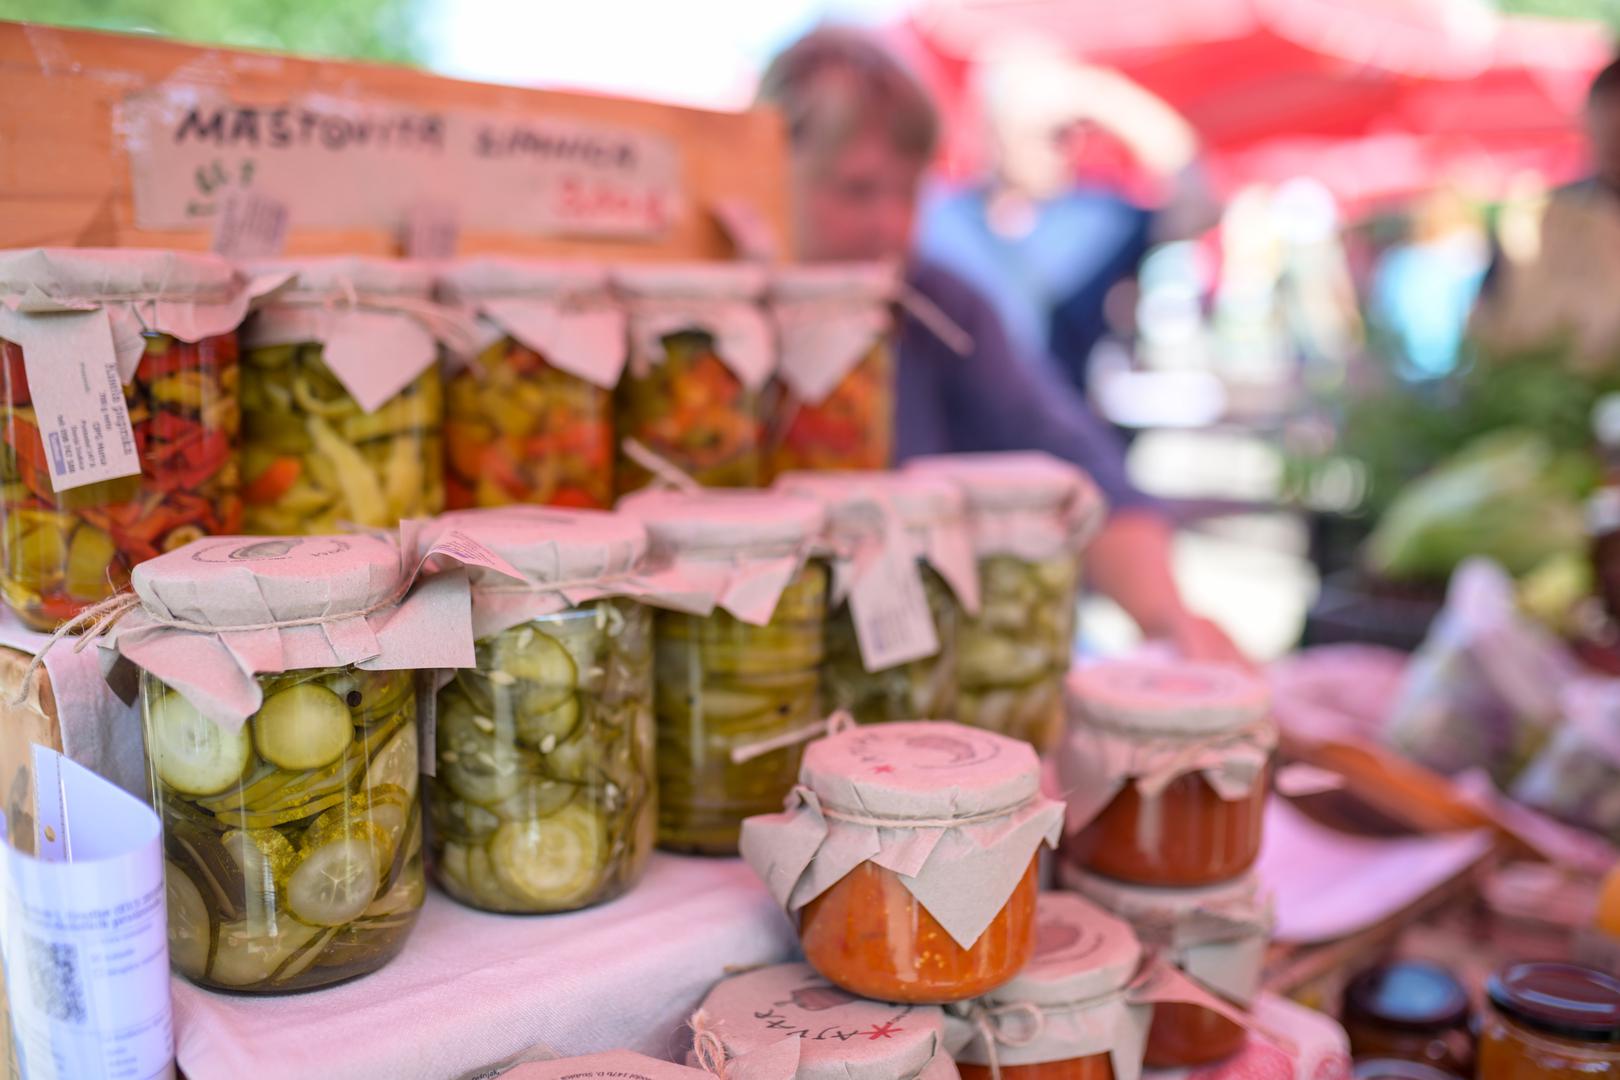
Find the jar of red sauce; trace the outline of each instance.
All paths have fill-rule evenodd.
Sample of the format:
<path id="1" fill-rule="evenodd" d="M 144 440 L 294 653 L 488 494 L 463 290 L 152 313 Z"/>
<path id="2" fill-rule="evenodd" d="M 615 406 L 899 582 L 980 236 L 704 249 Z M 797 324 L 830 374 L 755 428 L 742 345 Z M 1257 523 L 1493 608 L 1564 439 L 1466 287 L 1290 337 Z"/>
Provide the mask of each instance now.
<path id="1" fill-rule="evenodd" d="M 1412 959 L 1376 965 L 1355 976 L 1345 989 L 1341 1015 L 1355 1058 L 1403 1059 L 1435 1066 L 1461 1076 L 1471 1072 L 1473 1056 L 1472 1038 L 1469 1032 L 1470 1003 L 1466 990 L 1451 972 L 1436 964 Z"/>
<path id="2" fill-rule="evenodd" d="M 835 986 L 805 963 L 790 963 L 761 968 L 722 980 L 710 991 L 691 1023 L 695 1041 L 687 1062 L 724 1075 L 794 1080 L 847 1080 L 851 1077 L 882 1077 L 897 1080 L 952 1080 L 957 1074 L 946 1046 L 944 1013 L 936 1006 L 886 1003 L 863 999 Z"/>
<path id="3" fill-rule="evenodd" d="M 1142 962 L 1142 949 L 1129 925 L 1073 893 L 1049 892 L 1038 898 L 1036 951 L 1029 964 L 1009 983 L 974 1001 L 947 1007 L 947 1023 L 963 1080 L 1107 1080 L 1137 1075 L 1153 1006 L 1135 999 L 1128 989 Z"/>
<path id="4" fill-rule="evenodd" d="M 1063 805 L 1039 794 L 1039 762 L 1031 746 L 1018 740 L 952 723 L 917 720 L 849 729 L 808 746 L 786 812 L 749 818 L 744 824 L 740 850 L 786 910 L 797 918 L 805 958 L 823 977 L 853 993 L 890 1002 L 946 1003 L 976 998 L 1011 980 L 1034 952 L 1038 849 L 1056 841 Z"/>
<path id="5" fill-rule="evenodd" d="M 1167 889 L 1127 885 L 1065 866 L 1060 867 L 1061 882 L 1131 924 L 1144 947 L 1156 950 L 1162 959 L 1180 969 L 1192 982 L 1236 1009 L 1247 1009 L 1259 992 L 1264 956 L 1272 925 L 1271 905 L 1260 893 L 1257 879 L 1251 874 L 1221 885 L 1192 889 Z M 1144 1057 L 1145 1065 L 1157 1068 L 1193 1067 L 1225 1059 L 1242 1050 L 1248 1037 L 1240 1023 L 1208 1006 L 1184 1001 L 1168 1001 L 1156 1005 Z"/>
<path id="6" fill-rule="evenodd" d="M 1620 1076 L 1620 979 L 1598 971 L 1563 963 L 1521 963 L 1504 969 L 1489 980 L 1487 991 L 1490 1005 L 1480 1030 L 1476 1080 L 1605 1080 Z"/>
<path id="7" fill-rule="evenodd" d="M 1205 663 L 1116 661 L 1079 669 L 1066 684 L 1069 726 L 1058 755 L 1058 777 L 1068 805 L 1062 857 L 1076 867 L 1128 883 L 1165 887 L 1203 886 L 1233 879 L 1250 869 L 1259 854 L 1270 757 L 1278 740 L 1264 683 L 1234 667 Z"/>

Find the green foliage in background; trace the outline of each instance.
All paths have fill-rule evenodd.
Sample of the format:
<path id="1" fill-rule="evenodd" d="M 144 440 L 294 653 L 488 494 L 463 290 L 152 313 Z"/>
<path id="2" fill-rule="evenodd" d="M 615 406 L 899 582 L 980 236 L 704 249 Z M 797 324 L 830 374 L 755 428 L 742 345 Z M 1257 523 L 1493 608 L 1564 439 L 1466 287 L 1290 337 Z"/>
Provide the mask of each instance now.
<path id="1" fill-rule="evenodd" d="M 1498 8 L 1507 13 L 1598 20 L 1620 30 L 1620 0 L 1498 0 Z"/>
<path id="2" fill-rule="evenodd" d="M 419 26 L 421 11 L 420 0 L 0 0 L 0 18 L 124 32 L 146 32 L 193 42 L 325 56 L 409 63 L 419 63 L 426 53 Z"/>

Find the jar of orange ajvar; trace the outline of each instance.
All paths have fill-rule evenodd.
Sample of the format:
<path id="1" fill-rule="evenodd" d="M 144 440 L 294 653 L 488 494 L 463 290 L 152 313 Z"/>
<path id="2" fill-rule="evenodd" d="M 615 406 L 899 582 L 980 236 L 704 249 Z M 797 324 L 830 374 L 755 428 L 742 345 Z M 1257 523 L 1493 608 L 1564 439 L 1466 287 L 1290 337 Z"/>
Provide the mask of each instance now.
<path id="1" fill-rule="evenodd" d="M 1068 804 L 1062 858 L 1079 868 L 1123 882 L 1158 887 L 1197 887 L 1231 880 L 1249 871 L 1259 854 L 1269 759 L 1278 739 L 1265 684 L 1234 667 L 1213 664 L 1116 661 L 1081 669 L 1070 676 L 1067 687 L 1069 726 L 1057 758 L 1058 778 Z"/>
<path id="2" fill-rule="evenodd" d="M 1057 840 L 1063 806 L 1039 794 L 1039 761 L 1028 743 L 952 723 L 919 720 L 846 730 L 809 745 L 786 812 L 749 818 L 744 824 L 741 851 L 786 910 L 797 917 L 805 959 L 823 976 L 852 993 L 893 1002 L 946 1003 L 977 997 L 1007 982 L 1027 963 L 1034 950 L 1038 849 Z"/>

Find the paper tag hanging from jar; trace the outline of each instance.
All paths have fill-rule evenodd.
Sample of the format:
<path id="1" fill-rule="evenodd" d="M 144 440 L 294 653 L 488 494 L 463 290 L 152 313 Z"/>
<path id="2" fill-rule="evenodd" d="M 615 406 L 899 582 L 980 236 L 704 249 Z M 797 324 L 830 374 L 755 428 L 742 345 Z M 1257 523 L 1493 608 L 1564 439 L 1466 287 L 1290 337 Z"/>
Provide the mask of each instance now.
<path id="1" fill-rule="evenodd" d="M 878 551 L 855 569 L 848 600 L 863 664 L 871 673 L 936 654 L 940 646 L 914 552 L 902 521 L 889 500 L 883 500 L 883 541 Z"/>
<path id="2" fill-rule="evenodd" d="M 24 367 L 53 491 L 60 492 L 102 481 L 141 474 L 141 465 L 123 392 L 109 314 L 104 308 L 89 311 L 58 312 L 28 320 L 14 332 L 21 340 Z"/>

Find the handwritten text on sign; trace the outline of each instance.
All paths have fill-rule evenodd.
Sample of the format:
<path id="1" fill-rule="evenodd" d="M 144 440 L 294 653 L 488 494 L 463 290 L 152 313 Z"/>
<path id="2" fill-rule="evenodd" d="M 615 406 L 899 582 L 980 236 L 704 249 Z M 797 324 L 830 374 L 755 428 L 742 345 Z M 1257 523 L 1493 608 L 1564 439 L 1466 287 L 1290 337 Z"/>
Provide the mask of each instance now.
<path id="1" fill-rule="evenodd" d="M 649 237 L 666 232 L 681 211 L 680 154 L 671 140 L 645 132 L 552 118 L 466 111 L 421 111 L 312 95 L 283 103 L 244 105 L 200 87 L 172 87 L 130 96 L 122 106 L 118 125 L 130 155 L 137 227 L 155 230 L 208 227 L 229 195 L 252 191 L 284 203 L 295 228 L 400 228 L 415 207 L 427 203 L 453 208 L 460 229 L 551 235 Z"/>

